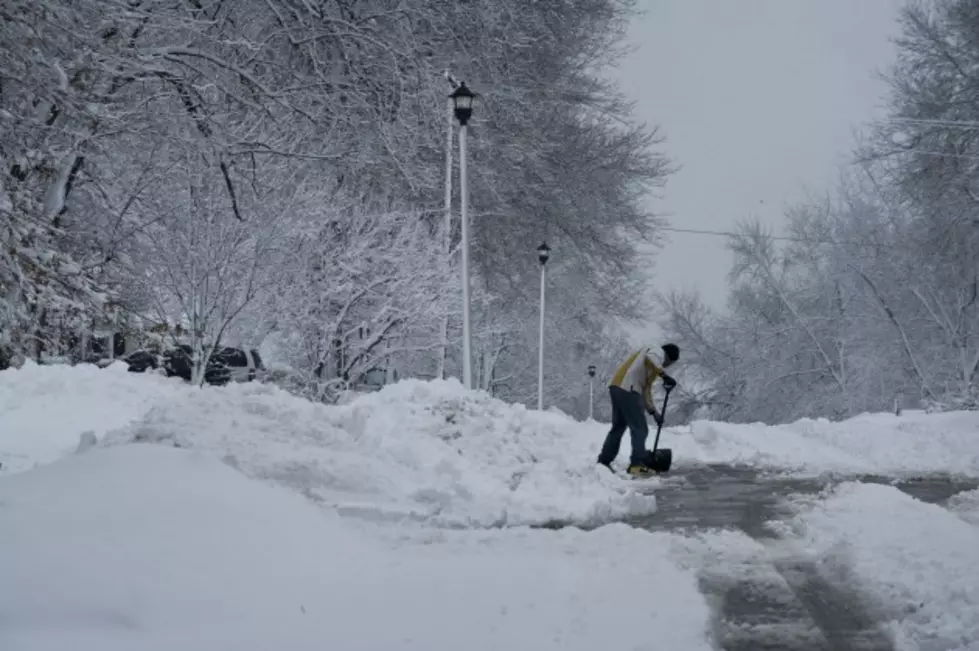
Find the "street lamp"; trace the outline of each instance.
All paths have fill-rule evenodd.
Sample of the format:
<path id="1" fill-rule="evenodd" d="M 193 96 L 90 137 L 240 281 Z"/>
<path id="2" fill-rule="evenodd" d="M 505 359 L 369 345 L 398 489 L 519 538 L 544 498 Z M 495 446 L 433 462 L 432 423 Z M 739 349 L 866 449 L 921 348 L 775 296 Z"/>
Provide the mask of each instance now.
<path id="1" fill-rule="evenodd" d="M 455 115 L 461 126 L 467 126 L 468 122 L 471 117 L 473 104 L 474 95 L 464 82 L 460 83 L 449 97 L 453 100 Z"/>
<path id="2" fill-rule="evenodd" d="M 445 151 L 444 214 L 443 252 L 447 275 L 451 266 L 452 236 L 452 199 L 454 127 L 454 116 L 455 102 L 451 96 L 447 96 L 447 113 Z M 439 379 L 445 379 L 447 371 L 450 314 L 446 310 L 441 320 L 439 359 L 437 375 Z M 458 84 L 446 70 L 443 74 L 452 88 L 456 88 Z"/>
<path id="3" fill-rule="evenodd" d="M 469 264 L 469 230 L 468 207 L 467 150 L 467 125 L 472 113 L 474 95 L 463 82 L 449 96 L 453 103 L 455 116 L 460 125 L 459 139 L 460 159 L 461 230 L 463 302 L 463 365 L 464 385 L 466 389 L 472 389 L 471 356 L 470 291 Z"/>
<path id="4" fill-rule="evenodd" d="M 549 259 L 551 250 L 545 242 L 543 242 L 537 249 L 538 257 L 541 267 L 540 304 L 539 358 L 538 399 L 538 409 L 543 411 L 543 379 L 544 357 L 544 333 L 545 311 L 546 264 Z"/>
<path id="5" fill-rule="evenodd" d="M 588 366 L 588 374 L 590 378 L 589 408 L 589 419 L 593 421 L 594 387 L 594 379 L 596 372 L 596 366 L 592 364 Z"/>

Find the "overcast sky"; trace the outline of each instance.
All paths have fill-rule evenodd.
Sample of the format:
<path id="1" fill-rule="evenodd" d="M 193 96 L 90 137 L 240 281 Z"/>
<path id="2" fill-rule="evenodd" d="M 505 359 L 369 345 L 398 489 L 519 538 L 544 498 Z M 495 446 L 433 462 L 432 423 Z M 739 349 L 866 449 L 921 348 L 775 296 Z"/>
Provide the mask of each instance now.
<path id="1" fill-rule="evenodd" d="M 856 129 L 882 110 L 885 88 L 874 74 L 885 70 L 896 54 L 889 39 L 896 34 L 895 18 L 901 0 L 640 0 L 646 14 L 633 25 L 630 38 L 637 49 L 615 72 L 625 89 L 638 102 L 637 118 L 662 127 L 666 151 L 682 169 L 672 176 L 651 209 L 667 214 L 674 227 L 728 231 L 742 218 L 755 216 L 779 231 L 783 206 L 804 198 L 807 191 L 831 188 L 840 166 L 849 159 Z M 659 289 L 697 288 L 712 307 L 724 307 L 731 258 L 721 237 L 670 233 L 668 248 L 656 257 L 654 277 Z"/>

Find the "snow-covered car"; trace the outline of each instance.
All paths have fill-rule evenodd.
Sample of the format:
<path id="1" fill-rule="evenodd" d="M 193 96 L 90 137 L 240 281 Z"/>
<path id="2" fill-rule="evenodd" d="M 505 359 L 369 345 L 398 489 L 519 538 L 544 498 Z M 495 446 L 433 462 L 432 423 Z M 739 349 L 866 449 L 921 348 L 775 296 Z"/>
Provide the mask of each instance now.
<path id="1" fill-rule="evenodd" d="M 211 355 L 205 371 L 205 380 L 208 384 L 221 385 L 231 382 L 265 381 L 267 373 L 258 350 L 232 347 L 223 347 Z M 192 376 L 192 348 L 188 345 L 181 345 L 165 352 L 163 356 L 163 367 L 167 375 L 180 377 L 189 382 Z"/>
<path id="2" fill-rule="evenodd" d="M 229 347 L 225 347 L 213 354 L 209 363 L 209 368 L 213 365 L 216 373 L 226 375 L 228 381 L 241 382 L 262 381 L 266 379 L 267 373 L 258 350 Z"/>
<path id="3" fill-rule="evenodd" d="M 157 369 L 159 365 L 159 359 L 158 355 L 149 350 L 141 349 L 132 352 L 124 357 L 123 360 L 128 366 L 128 371 L 136 373 Z"/>

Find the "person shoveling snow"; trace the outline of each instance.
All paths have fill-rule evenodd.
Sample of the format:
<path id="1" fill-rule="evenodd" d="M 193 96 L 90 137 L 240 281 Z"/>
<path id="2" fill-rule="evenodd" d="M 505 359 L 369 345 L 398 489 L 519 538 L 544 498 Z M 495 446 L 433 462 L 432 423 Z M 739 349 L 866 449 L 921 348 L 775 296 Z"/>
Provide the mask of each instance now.
<path id="1" fill-rule="evenodd" d="M 652 475 L 656 470 L 651 465 L 651 453 L 645 448 L 648 430 L 644 411 L 653 417 L 658 426 L 662 426 L 664 414 L 657 410 L 650 391 L 657 378 L 662 378 L 664 388 L 669 392 L 676 386 L 676 381 L 665 373 L 665 369 L 673 365 L 679 358 L 679 349 L 675 344 L 669 343 L 662 346 L 662 357 L 651 347 L 642 348 L 630 355 L 616 370 L 609 385 L 612 414 L 612 426 L 605 440 L 597 462 L 611 469 L 611 464 L 618 454 L 622 437 L 627 426 L 630 431 L 632 447 L 628 474 L 642 477 Z"/>

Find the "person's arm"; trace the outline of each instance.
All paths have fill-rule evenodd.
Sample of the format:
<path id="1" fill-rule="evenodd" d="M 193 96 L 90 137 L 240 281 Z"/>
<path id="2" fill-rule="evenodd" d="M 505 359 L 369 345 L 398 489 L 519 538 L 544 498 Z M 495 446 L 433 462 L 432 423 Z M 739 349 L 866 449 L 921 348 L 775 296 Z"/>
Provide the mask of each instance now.
<path id="1" fill-rule="evenodd" d="M 646 409 L 649 414 L 652 415 L 659 425 L 661 417 L 656 407 L 652 395 L 652 387 L 658 377 L 662 379 L 665 388 L 667 392 L 671 391 L 677 384 L 675 380 L 659 365 L 659 361 L 650 355 L 649 349 L 646 349 L 643 362 L 645 367 L 647 381 L 644 386 L 643 396 Z"/>
<path id="2" fill-rule="evenodd" d="M 652 415 L 656 415 L 658 412 L 654 403 L 651 391 L 652 382 L 645 387 L 644 393 L 644 402 L 647 412 Z"/>
<path id="3" fill-rule="evenodd" d="M 643 362 L 646 375 L 646 381 L 644 384 L 643 393 L 644 403 L 648 413 L 658 420 L 659 416 L 652 395 L 652 387 L 656 380 L 663 372 L 658 364 L 658 360 L 654 359 L 650 354 L 649 348 L 644 351 L 644 358 Z"/>

